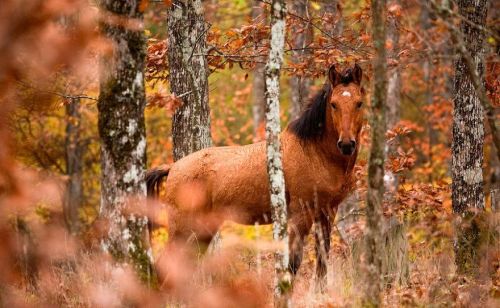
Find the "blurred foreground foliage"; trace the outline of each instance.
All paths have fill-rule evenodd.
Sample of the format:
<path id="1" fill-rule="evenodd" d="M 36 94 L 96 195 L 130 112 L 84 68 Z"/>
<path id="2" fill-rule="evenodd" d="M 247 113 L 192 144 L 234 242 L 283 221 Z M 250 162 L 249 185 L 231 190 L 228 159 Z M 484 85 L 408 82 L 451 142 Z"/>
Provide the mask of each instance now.
<path id="1" fill-rule="evenodd" d="M 164 286 L 169 292 L 157 292 L 141 284 L 130 269 L 110 267 L 108 258 L 100 253 L 99 237 L 105 223 L 97 219 L 100 195 L 100 149 L 97 130 L 97 54 L 109 48 L 95 34 L 96 10 L 84 1 L 56 0 L 36 1 L 25 7 L 8 0 L 0 13 L 22 12 L 17 23 L 0 18 L 0 29 L 16 30 L 14 38 L 0 31 L 0 81 L 1 118 L 0 137 L 5 144 L 13 144 L 14 155 L 4 155 L 0 149 L 1 259 L 0 302 L 6 306 L 139 306 L 163 303 L 214 306 L 262 306 L 270 304 L 273 267 L 271 226 L 244 226 L 228 223 L 221 229 L 222 248 L 201 261 L 188 258 L 181 247 L 168 263 L 158 265 L 172 273 L 172 285 Z M 453 59 L 450 54 L 446 29 L 436 20 L 428 31 L 421 28 L 419 18 L 420 2 L 404 1 L 404 10 L 392 10 L 400 19 L 401 46 L 397 58 L 390 59 L 389 67 L 402 67 L 401 122 L 387 134 L 389 142 L 397 145 L 385 168 L 399 175 L 400 183 L 396 199 L 386 207 L 386 216 L 392 215 L 407 225 L 411 266 L 409 285 L 390 288 L 383 294 L 387 306 L 467 306 L 479 303 L 489 306 L 498 306 L 500 299 L 499 213 L 493 213 L 490 196 L 481 223 L 487 226 L 481 252 L 481 267 L 476 279 L 456 275 L 453 261 L 454 217 L 451 212 L 450 179 L 449 174 L 452 106 L 450 92 Z M 245 144 L 264 139 L 262 133 L 254 135 L 251 100 L 255 58 L 266 56 L 268 28 L 264 23 L 254 24 L 249 16 L 253 1 L 206 1 L 206 16 L 212 26 L 209 33 L 210 93 L 213 142 L 217 146 Z M 327 37 L 316 27 L 312 56 L 301 63 L 291 63 L 289 49 L 282 84 L 282 124 L 288 123 L 290 104 L 289 78 L 296 75 L 314 78 L 313 89 L 320 89 L 325 68 L 332 63 L 343 64 L 356 61 L 367 67 L 365 76 L 370 77 L 369 5 L 365 0 L 343 3 L 344 33 L 337 37 Z M 148 161 L 151 167 L 172 162 L 171 116 L 179 100 L 168 91 L 165 32 L 166 1 L 162 4 L 151 2 L 146 11 L 146 32 L 149 36 L 147 129 Z M 329 283 L 326 296 L 316 295 L 313 284 L 314 268 L 313 238 L 309 238 L 294 294 L 296 306 L 351 306 L 356 303 L 360 282 L 355 280 L 355 262 L 351 257 L 349 244 L 334 230 L 329 268 Z M 85 227 L 78 238 L 67 233 L 62 213 L 62 197 L 67 179 L 64 152 L 67 123 L 75 120 L 66 116 L 64 107 L 73 96 L 81 96 L 81 139 L 85 149 L 83 156 L 83 197 L 80 217 Z M 488 40 L 487 85 L 493 98 L 498 97 L 498 55 L 492 54 L 498 44 L 493 37 Z M 73 15 L 76 7 L 89 13 L 82 17 L 72 38 L 68 38 L 58 25 L 60 15 Z M 369 127 L 365 127 L 357 169 L 358 189 L 363 193 L 365 185 Z M 486 138 L 485 153 L 485 189 L 488 193 L 493 186 L 495 165 L 490 137 Z M 312 1 L 311 19 L 320 28 L 330 17 L 323 14 L 321 1 Z M 158 229 L 153 234 L 156 257 L 168 236 L 167 229 Z M 425 82 L 421 61 L 429 55 L 432 59 L 430 81 Z M 351 228 L 360 235 L 364 228 L 362 220 Z M 4 130 L 4 115 L 9 113 L 9 128 Z M 424 100 L 429 90 L 432 98 L 430 105 Z M 289 17 L 289 24 L 300 24 L 300 20 Z M 365 89 L 370 92 L 368 79 Z"/>

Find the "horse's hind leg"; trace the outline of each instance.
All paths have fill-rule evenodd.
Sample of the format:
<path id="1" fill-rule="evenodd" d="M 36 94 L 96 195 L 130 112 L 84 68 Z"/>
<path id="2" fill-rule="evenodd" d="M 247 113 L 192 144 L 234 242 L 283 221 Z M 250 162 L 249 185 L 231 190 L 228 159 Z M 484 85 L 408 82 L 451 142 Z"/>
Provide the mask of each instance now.
<path id="1" fill-rule="evenodd" d="M 194 231 L 188 239 L 188 245 L 192 246 L 195 250 L 197 253 L 198 257 L 200 257 L 204 255 L 208 250 L 210 246 L 210 244 L 215 234 L 201 233 L 203 234 L 196 233 Z"/>
<path id="2" fill-rule="evenodd" d="M 327 263 L 329 256 L 330 245 L 331 227 L 331 223 L 329 215 L 326 213 L 320 213 L 316 219 L 315 224 L 315 241 L 316 263 L 316 285 L 319 291 L 323 292 L 326 290 L 327 278 L 326 280 L 327 268 Z"/>
<path id="3" fill-rule="evenodd" d="M 206 251 L 212 237 L 205 233 L 199 233 L 185 229 L 183 230 L 170 231 L 169 238 L 165 247 L 157 258 L 155 263 L 158 279 L 160 284 L 160 288 L 165 288 L 173 287 L 182 289 L 184 285 L 189 285 L 189 280 L 184 280 L 188 275 L 178 275 L 179 272 L 190 272 L 195 270 L 198 266 L 201 259 Z"/>
<path id="4" fill-rule="evenodd" d="M 190 222 L 188 230 L 189 235 L 188 238 L 188 243 L 194 250 L 199 258 L 206 254 L 214 237 L 215 237 L 221 226 L 223 222 L 222 215 L 211 215 L 204 213 L 196 215 L 192 215 L 194 219 Z"/>
<path id="5" fill-rule="evenodd" d="M 312 223 L 308 221 L 310 220 L 300 216 L 292 217 L 289 222 L 289 239 L 290 261 L 289 266 L 294 278 L 300 267 L 302 261 L 303 255 L 303 250 L 305 238 L 308 234 L 310 230 Z"/>

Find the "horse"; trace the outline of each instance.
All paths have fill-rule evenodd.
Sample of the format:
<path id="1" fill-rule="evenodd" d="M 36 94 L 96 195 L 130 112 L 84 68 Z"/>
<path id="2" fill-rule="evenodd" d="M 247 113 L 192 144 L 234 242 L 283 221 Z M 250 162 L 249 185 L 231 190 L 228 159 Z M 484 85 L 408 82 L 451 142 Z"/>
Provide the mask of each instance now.
<path id="1" fill-rule="evenodd" d="M 338 206 L 351 190 L 354 166 L 359 150 L 360 133 L 364 122 L 364 108 L 365 92 L 361 85 L 362 69 L 357 64 L 339 73 L 334 65 L 328 69 L 328 77 L 323 86 L 296 120 L 292 121 L 280 135 L 287 207 L 290 257 L 289 266 L 294 278 L 299 268 L 302 260 L 304 242 L 313 224 L 317 224 L 316 239 L 316 278 L 320 283 L 326 281 L 328 252 L 330 248 L 331 224 L 335 217 Z M 160 190 L 164 186 L 164 203 L 172 210 L 169 215 L 169 241 L 187 242 L 192 238 L 207 247 L 223 222 L 228 219 L 243 225 L 271 224 L 271 208 L 266 159 L 266 146 L 265 141 L 242 146 L 210 147 L 191 154 L 170 165 L 165 165 L 149 171 L 146 176 L 148 196 L 158 197 Z"/>

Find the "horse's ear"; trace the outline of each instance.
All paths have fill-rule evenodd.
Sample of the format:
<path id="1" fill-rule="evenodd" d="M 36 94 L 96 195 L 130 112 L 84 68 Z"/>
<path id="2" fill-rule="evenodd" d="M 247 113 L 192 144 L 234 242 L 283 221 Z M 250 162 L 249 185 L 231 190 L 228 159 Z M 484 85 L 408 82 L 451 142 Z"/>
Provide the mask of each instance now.
<path id="1" fill-rule="evenodd" d="M 332 65 L 329 70 L 328 74 L 332 87 L 334 87 L 340 83 L 341 81 L 341 76 L 337 71 L 335 67 L 335 65 Z"/>
<path id="2" fill-rule="evenodd" d="M 361 84 L 362 76 L 362 70 L 360 66 L 359 66 L 356 62 L 352 71 L 352 74 L 353 82 L 359 85 Z"/>

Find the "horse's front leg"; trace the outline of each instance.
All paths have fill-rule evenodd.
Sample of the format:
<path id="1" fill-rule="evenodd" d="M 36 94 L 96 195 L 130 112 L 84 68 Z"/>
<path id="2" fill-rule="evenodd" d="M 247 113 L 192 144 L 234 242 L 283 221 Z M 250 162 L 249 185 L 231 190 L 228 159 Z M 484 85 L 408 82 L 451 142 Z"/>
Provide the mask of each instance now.
<path id="1" fill-rule="evenodd" d="M 304 241 L 310 230 L 312 223 L 312 221 L 300 215 L 291 217 L 288 223 L 289 241 L 290 260 L 289 265 L 290 270 L 294 278 L 300 267 L 302 261 L 303 253 Z"/>
<path id="2" fill-rule="evenodd" d="M 334 217 L 330 217 L 329 213 L 320 212 L 317 216 L 315 222 L 315 241 L 316 263 L 316 286 L 319 291 L 323 292 L 326 290 L 327 280 L 326 273 L 327 275 L 327 263 L 329 256 L 330 245 L 331 227 L 331 218 L 333 221 Z"/>

